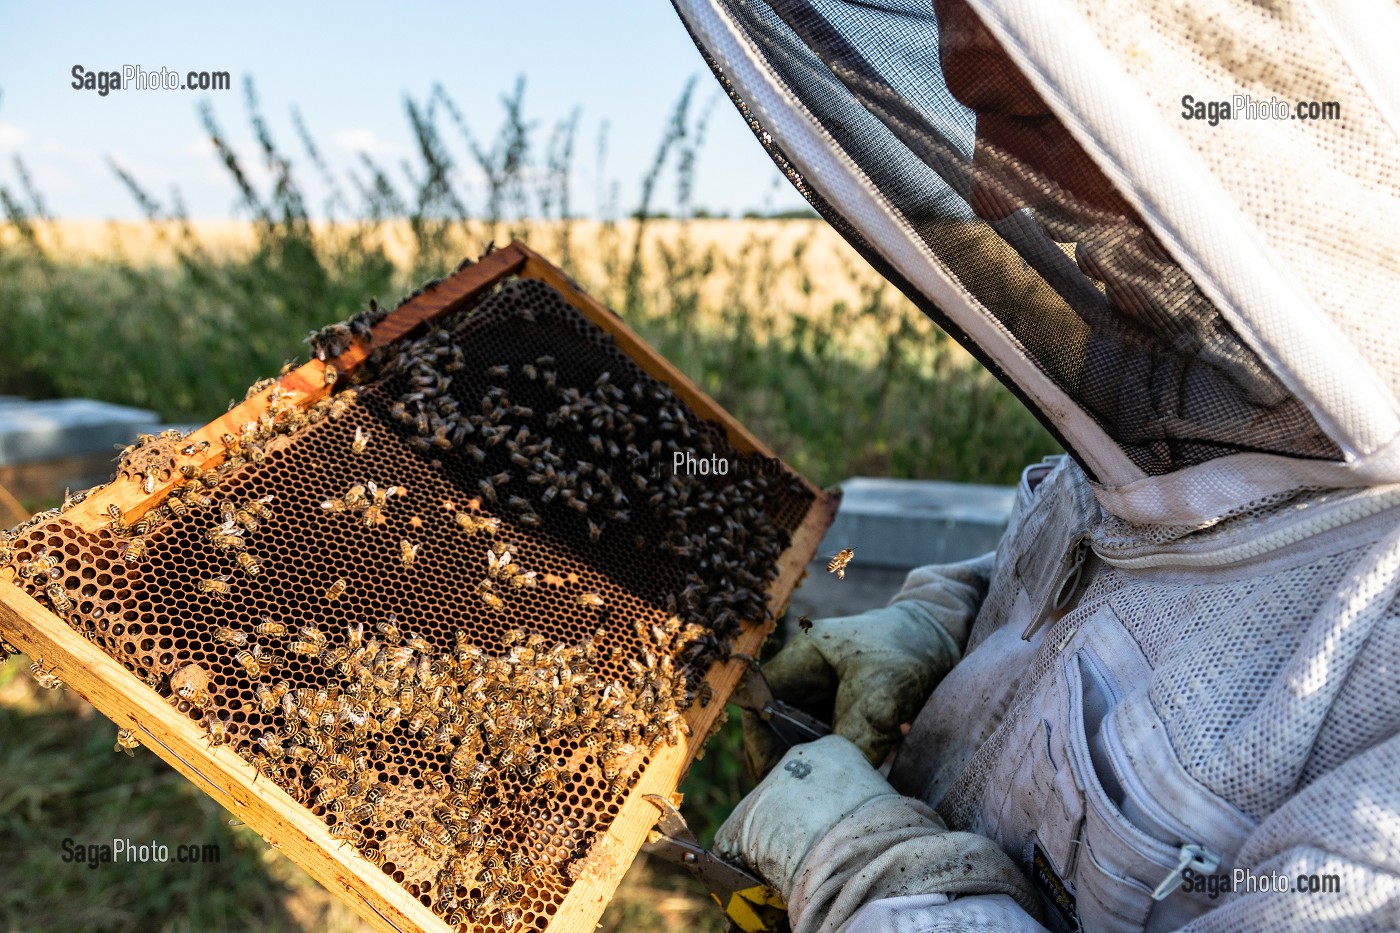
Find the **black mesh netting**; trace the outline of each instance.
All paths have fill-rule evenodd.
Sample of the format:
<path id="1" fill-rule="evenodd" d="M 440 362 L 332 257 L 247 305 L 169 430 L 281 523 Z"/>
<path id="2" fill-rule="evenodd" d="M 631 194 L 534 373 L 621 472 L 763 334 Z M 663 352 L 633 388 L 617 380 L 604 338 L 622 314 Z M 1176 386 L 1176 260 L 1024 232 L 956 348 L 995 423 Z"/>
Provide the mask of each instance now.
<path id="1" fill-rule="evenodd" d="M 1145 473 L 1156 476 L 1232 453 L 1255 451 L 1318 459 L 1340 459 L 1341 452 L 1163 248 L 960 0 L 889 0 L 879 3 L 832 0 L 720 0 L 725 12 L 760 53 L 767 68 L 820 123 L 832 145 L 857 165 L 881 198 L 970 294 L 1004 327 L 1038 368 L 1078 403 Z M 784 140 L 771 136 L 717 69 L 731 97 L 779 166 L 819 211 L 881 271 L 966 345 L 970 342 L 857 231 L 853 205 L 831 203 L 790 162 Z M 1055 418 L 1036 412 L 1059 437 Z M 1020 387 L 993 367 L 1025 399 Z M 984 349 L 969 346 L 987 364 Z"/>

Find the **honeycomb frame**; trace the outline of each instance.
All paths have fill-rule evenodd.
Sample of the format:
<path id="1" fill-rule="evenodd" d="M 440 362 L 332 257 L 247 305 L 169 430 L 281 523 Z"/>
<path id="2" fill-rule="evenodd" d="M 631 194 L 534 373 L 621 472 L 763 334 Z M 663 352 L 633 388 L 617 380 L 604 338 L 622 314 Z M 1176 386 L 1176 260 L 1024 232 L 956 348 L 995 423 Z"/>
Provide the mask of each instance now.
<path id="1" fill-rule="evenodd" d="M 427 907 L 430 902 L 332 836 L 324 817 L 268 779 L 226 745 L 216 747 L 196 715 L 165 698 L 37 599 L 33 587 L 0 585 L 0 632 L 122 727 L 291 858 L 379 930 L 497 929 L 471 922 L 450 926 Z M 152 452 L 108 485 L 45 524 L 58 553 L 94 587 L 121 570 L 119 562 L 79 568 L 73 559 L 108 530 L 113 505 L 131 523 L 159 505 L 181 478 L 180 467 L 216 468 L 229 454 L 224 438 L 236 438 L 240 427 L 268 410 L 270 393 L 290 393 L 301 410 L 327 405 L 337 379 L 353 378 L 375 352 L 414 338 L 426 323 L 479 302 L 507 279 L 548 285 L 646 375 L 666 385 L 695 415 L 719 427 L 729 448 L 738 455 L 774 457 L 765 446 L 607 310 L 529 248 L 514 242 L 416 295 L 374 325 L 370 341 L 350 344 L 330 360 L 306 363 L 166 451 Z M 725 701 L 744 671 L 744 660 L 714 662 L 704 680 L 714 700 L 691 705 L 683 714 L 690 738 L 654 745 L 615 804 L 610 823 L 590 836 L 591 846 L 574 854 L 560 900 L 523 929 L 591 930 L 655 821 L 655 810 L 641 798 L 647 793 L 671 794 L 708 735 L 721 721 Z M 837 501 L 784 466 L 785 474 L 811 498 L 804 515 L 792 525 L 790 542 L 776 560 L 776 576 L 763 591 L 769 615 L 755 625 L 748 618 L 732 642 L 736 655 L 755 655 L 785 606 L 835 512 Z M 267 446 L 272 459 L 289 447 L 278 439 Z M 15 564 L 0 569 L 0 584 L 16 577 Z"/>

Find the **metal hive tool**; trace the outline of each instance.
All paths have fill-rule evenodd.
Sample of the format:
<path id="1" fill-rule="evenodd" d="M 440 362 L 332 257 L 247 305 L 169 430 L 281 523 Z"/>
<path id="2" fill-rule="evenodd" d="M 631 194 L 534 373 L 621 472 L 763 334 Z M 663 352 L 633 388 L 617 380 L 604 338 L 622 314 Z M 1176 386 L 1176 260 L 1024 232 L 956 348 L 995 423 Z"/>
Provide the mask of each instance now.
<path id="1" fill-rule="evenodd" d="M 63 511 L 31 519 L 0 552 L 0 631 L 256 829 L 382 929 L 591 929 L 652 821 L 642 793 L 670 793 L 717 719 L 743 665 L 730 652 L 756 652 L 834 513 L 834 500 L 770 459 L 759 443 L 608 313 L 527 248 L 512 243 L 399 306 L 322 332 L 312 343 L 325 357 L 251 392 L 245 404 L 188 438 L 154 437 L 125 454 L 117 480 Z M 669 459 L 677 448 L 730 461 L 730 476 L 673 476 Z"/>

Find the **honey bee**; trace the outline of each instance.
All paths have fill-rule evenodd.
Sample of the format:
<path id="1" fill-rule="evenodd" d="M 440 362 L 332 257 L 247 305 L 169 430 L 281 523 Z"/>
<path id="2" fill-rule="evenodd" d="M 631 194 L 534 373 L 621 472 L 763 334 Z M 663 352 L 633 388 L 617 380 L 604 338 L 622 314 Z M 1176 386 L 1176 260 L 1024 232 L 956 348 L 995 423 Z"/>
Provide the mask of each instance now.
<path id="1" fill-rule="evenodd" d="M 55 667 L 50 664 L 46 664 L 41 656 L 29 665 L 31 674 L 41 688 L 53 690 L 65 686 L 55 672 Z"/>
<path id="2" fill-rule="evenodd" d="M 315 655 L 321 652 L 326 646 L 326 636 L 313 625 L 307 624 L 298 631 L 296 640 L 291 643 L 290 648 L 294 653 L 304 655 Z"/>
<path id="3" fill-rule="evenodd" d="M 214 632 L 214 637 L 217 642 L 234 647 L 242 647 L 246 645 L 248 641 L 248 637 L 246 633 L 230 627 L 224 626 L 217 628 Z"/>
<path id="4" fill-rule="evenodd" d="M 280 622 L 273 621 L 270 614 L 264 613 L 259 624 L 254 627 L 255 634 L 264 637 L 280 637 L 285 635 L 287 631 L 286 625 Z"/>
<path id="5" fill-rule="evenodd" d="M 272 517 L 273 513 L 270 507 L 271 503 L 275 501 L 275 497 L 271 494 L 245 502 L 243 506 L 243 510 L 261 519 L 266 520 Z"/>
<path id="6" fill-rule="evenodd" d="M 365 433 L 362 427 L 357 426 L 354 438 L 351 447 L 352 452 L 356 454 L 363 454 L 367 449 L 370 438 Z"/>
<path id="7" fill-rule="evenodd" d="M 348 820 L 355 822 L 371 822 L 378 813 L 378 808 L 370 803 L 366 802 L 358 805 L 351 809 L 346 815 Z"/>
<path id="8" fill-rule="evenodd" d="M 812 620 L 806 615 L 799 616 L 798 624 L 799 628 L 802 632 L 807 632 L 811 630 L 813 626 Z"/>
<path id="9" fill-rule="evenodd" d="M 134 757 L 134 750 L 139 747 L 139 742 L 136 737 L 135 731 L 128 728 L 120 728 L 118 731 L 115 745 L 113 747 L 113 752 L 123 752 L 129 757 Z"/>
<path id="10" fill-rule="evenodd" d="M 324 385 L 328 386 L 332 386 L 337 382 L 339 375 L 337 368 L 334 365 L 327 363 L 324 370 L 323 377 Z"/>
<path id="11" fill-rule="evenodd" d="M 507 574 L 507 568 L 511 565 L 512 557 L 511 551 L 507 550 L 499 556 L 493 551 L 488 551 L 488 575 L 493 579 L 498 579 Z"/>
<path id="12" fill-rule="evenodd" d="M 337 579 L 323 592 L 323 598 L 328 601 L 334 601 L 340 598 L 346 591 L 348 587 L 348 582 L 343 579 Z"/>
<path id="13" fill-rule="evenodd" d="M 197 585 L 198 591 L 215 599 L 223 599 L 230 595 L 232 591 L 230 583 L 230 577 L 226 575 L 218 575 L 213 577 L 201 580 Z"/>
<path id="14" fill-rule="evenodd" d="M 235 660 L 242 666 L 251 678 L 258 679 L 270 672 L 274 664 L 274 659 L 263 652 L 261 646 L 255 645 L 251 650 L 245 649 L 238 651 L 235 656 Z"/>
<path id="15" fill-rule="evenodd" d="M 210 446 L 210 442 L 206 440 L 189 444 L 181 449 L 181 454 L 185 456 L 193 456 L 197 453 L 204 453 Z"/>
<path id="16" fill-rule="evenodd" d="M 254 577 L 262 572 L 262 565 L 255 556 L 245 550 L 236 551 L 235 558 L 236 562 L 248 577 Z"/>
<path id="17" fill-rule="evenodd" d="M 392 614 L 387 619 L 376 624 L 375 629 L 385 637 L 386 642 L 397 645 L 401 640 L 402 636 L 401 631 L 397 624 L 397 617 Z"/>
<path id="18" fill-rule="evenodd" d="M 537 571 L 529 571 L 516 574 L 510 578 L 511 585 L 517 588 L 531 589 L 537 586 Z"/>
<path id="19" fill-rule="evenodd" d="M 489 579 L 484 579 L 479 582 L 476 592 L 478 596 L 488 607 L 494 611 L 502 611 L 505 607 L 505 603 L 503 599 L 493 592 L 493 587 Z"/>
<path id="20" fill-rule="evenodd" d="M 853 558 L 855 549 L 854 546 L 840 550 L 835 556 L 831 558 L 827 565 L 828 572 L 836 573 L 839 580 L 844 580 L 847 566 Z"/>
<path id="21" fill-rule="evenodd" d="M 576 596 L 576 604 L 584 608 L 600 609 L 604 607 L 605 603 L 603 597 L 599 594 L 595 592 L 586 592 Z"/>
<path id="22" fill-rule="evenodd" d="M 243 530 L 234 521 L 229 521 L 209 529 L 207 537 L 212 545 L 222 551 L 241 550 L 246 546 L 243 536 Z"/>
<path id="23" fill-rule="evenodd" d="M 211 748 L 222 746 L 228 744 L 231 730 L 231 720 L 227 717 L 214 716 L 206 719 L 207 738 Z"/>
<path id="24" fill-rule="evenodd" d="M 45 593 L 57 613 L 61 615 L 67 615 L 75 609 L 74 604 L 67 590 L 61 583 L 51 582 L 45 586 Z"/>
<path id="25" fill-rule="evenodd" d="M 356 484 L 349 489 L 341 501 L 346 511 L 357 512 L 370 502 L 366 496 L 367 489 L 365 485 Z"/>
<path id="26" fill-rule="evenodd" d="M 245 508 L 237 508 L 233 510 L 233 521 L 249 533 L 254 533 L 258 531 L 260 526 L 260 519 L 257 515 Z"/>
<path id="27" fill-rule="evenodd" d="M 431 859 L 439 859 L 442 855 L 442 847 L 435 837 L 424 831 L 416 834 L 412 836 L 412 842 L 426 853 Z"/>
<path id="28" fill-rule="evenodd" d="M 202 712 L 213 704 L 213 698 L 203 689 L 191 684 L 187 684 L 178 688 L 176 692 L 178 697 Z"/>
<path id="29" fill-rule="evenodd" d="M 119 506 L 114 503 L 108 505 L 106 510 L 111 519 L 107 526 L 111 532 L 115 537 L 122 537 L 128 534 L 129 529 L 127 524 L 124 520 L 123 513 Z"/>
<path id="30" fill-rule="evenodd" d="M 412 568 L 414 564 L 420 546 L 412 543 L 405 539 L 400 542 L 400 558 L 402 565 L 406 568 Z"/>

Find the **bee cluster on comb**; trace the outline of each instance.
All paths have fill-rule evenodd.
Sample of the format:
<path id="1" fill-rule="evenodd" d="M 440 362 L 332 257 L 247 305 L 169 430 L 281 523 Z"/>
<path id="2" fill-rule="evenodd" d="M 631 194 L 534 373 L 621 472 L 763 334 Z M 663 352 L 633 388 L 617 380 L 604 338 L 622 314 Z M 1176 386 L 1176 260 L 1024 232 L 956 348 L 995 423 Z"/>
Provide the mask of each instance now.
<path id="1" fill-rule="evenodd" d="M 659 748 L 685 740 L 691 704 L 709 702 L 705 674 L 747 624 L 767 619 L 766 589 L 815 496 L 792 475 L 761 469 L 758 455 L 736 453 L 722 428 L 695 415 L 667 385 L 646 374 L 601 330 L 544 283 L 517 278 L 476 304 L 373 351 L 362 365 L 336 376 L 346 388 L 305 409 L 274 379 L 265 412 L 222 440 L 228 457 L 217 464 L 162 472 L 175 438 L 151 438 L 159 452 L 130 451 L 134 482 L 167 475 L 175 485 L 139 520 L 117 510 L 99 530 L 83 531 L 57 515 L 42 516 L 5 542 L 22 586 L 205 729 L 211 746 L 228 746 L 323 821 L 337 844 L 350 845 L 451 925 L 502 929 L 547 927 L 587 855 Z M 730 459 L 733 476 L 692 476 L 670 472 L 675 451 Z M 367 319 L 314 337 L 322 352 L 339 351 L 372 332 Z"/>

